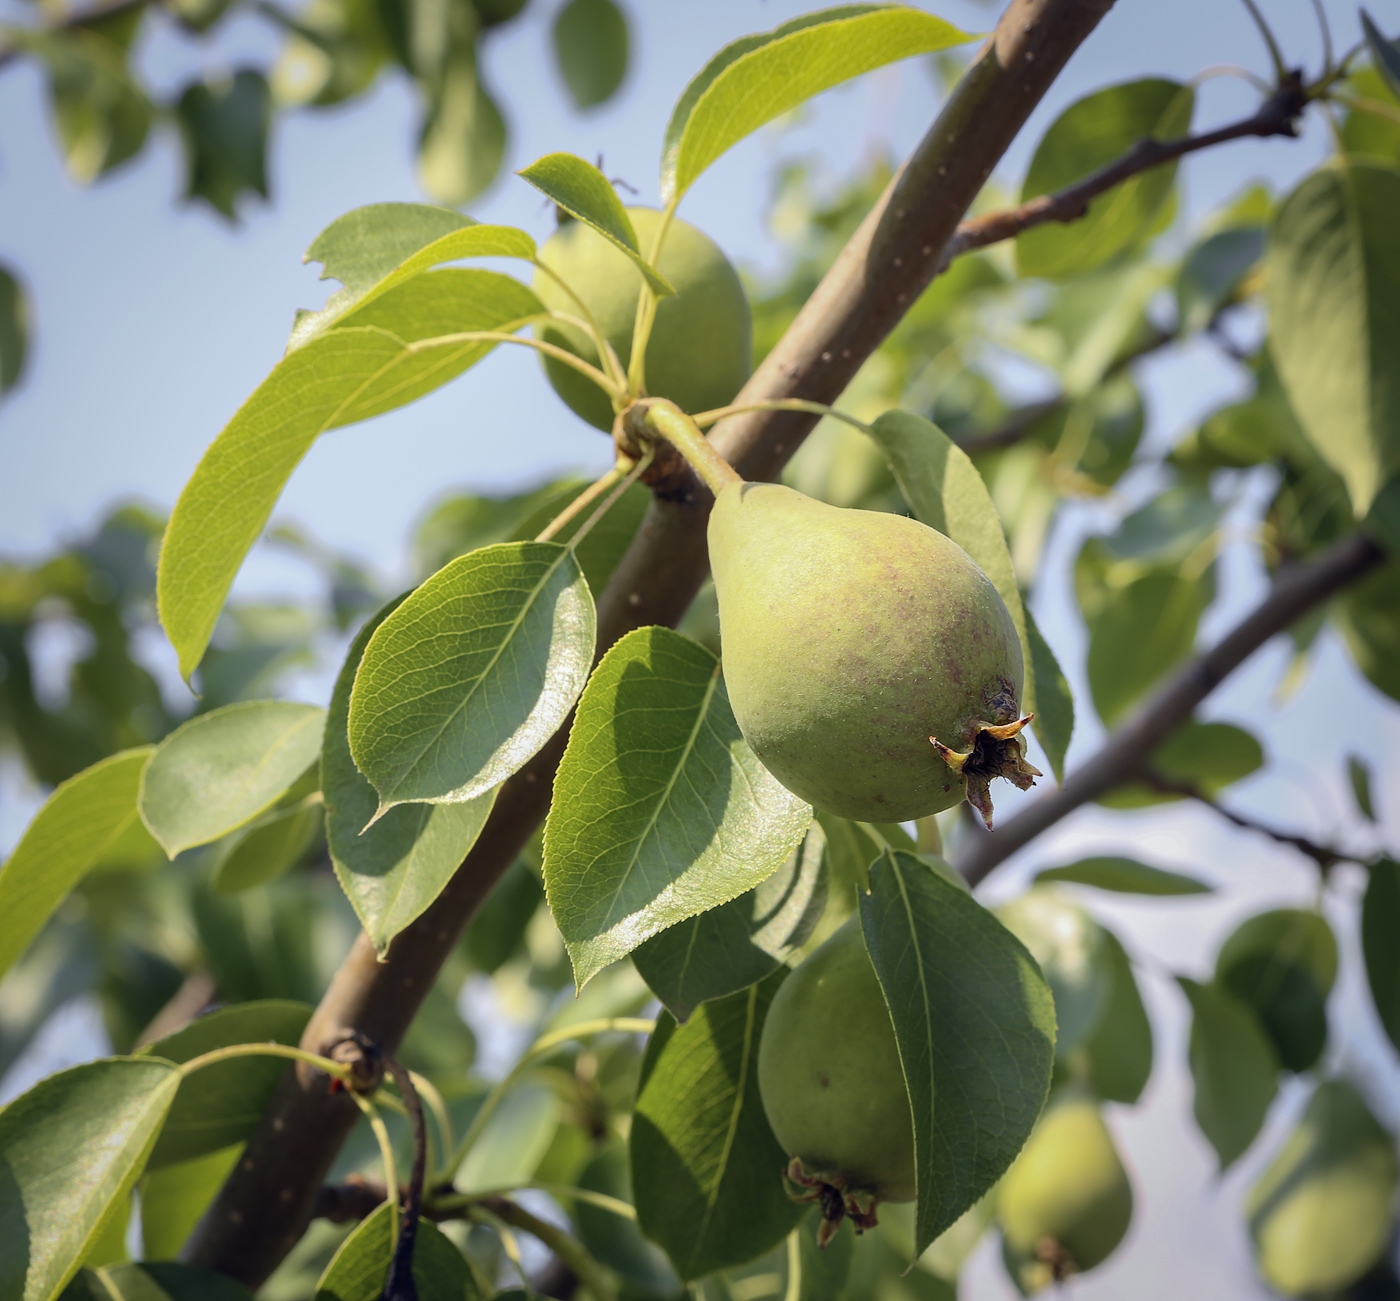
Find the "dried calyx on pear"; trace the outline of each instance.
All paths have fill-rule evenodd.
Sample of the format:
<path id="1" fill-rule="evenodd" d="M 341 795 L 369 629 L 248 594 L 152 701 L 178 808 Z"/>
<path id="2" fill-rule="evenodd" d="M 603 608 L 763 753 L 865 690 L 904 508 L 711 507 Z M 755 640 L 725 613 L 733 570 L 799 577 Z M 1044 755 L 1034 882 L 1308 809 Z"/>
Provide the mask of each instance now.
<path id="1" fill-rule="evenodd" d="M 1020 700 L 1024 664 L 1015 625 L 993 584 L 953 540 L 915 520 L 889 513 L 833 507 L 776 484 L 735 482 L 720 490 L 709 524 L 709 552 L 718 598 L 725 677 L 733 711 L 747 741 L 767 768 L 793 793 L 834 814 L 861 821 L 892 822 L 923 817 L 967 800 L 991 826 L 990 781 L 1000 775 L 1025 790 L 1040 773 L 1025 758 Z"/>

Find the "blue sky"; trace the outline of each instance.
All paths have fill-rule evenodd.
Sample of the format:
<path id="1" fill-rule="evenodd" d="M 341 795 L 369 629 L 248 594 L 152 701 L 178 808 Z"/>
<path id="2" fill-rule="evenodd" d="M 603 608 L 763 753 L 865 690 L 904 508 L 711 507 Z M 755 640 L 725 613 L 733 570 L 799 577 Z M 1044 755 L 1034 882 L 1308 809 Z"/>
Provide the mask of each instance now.
<path id="1" fill-rule="evenodd" d="M 133 495 L 168 508 L 208 442 L 281 354 L 294 309 L 319 306 L 330 289 L 299 258 L 318 230 L 343 211 L 368 201 L 421 199 L 411 168 L 414 108 L 404 84 L 389 76 L 364 103 L 286 121 L 274 139 L 273 199 L 232 230 L 205 210 L 176 206 L 180 160 L 168 133 L 135 164 L 89 192 L 74 188 L 57 161 L 36 72 L 19 66 L 0 74 L 0 259 L 20 267 L 34 293 L 37 335 L 27 386 L 0 409 L 0 553 L 33 554 L 86 527 L 105 505 Z M 1205 973 L 1220 940 L 1243 914 L 1272 902 L 1311 900 L 1315 877 L 1292 855 L 1178 807 L 1135 821 L 1094 809 L 1058 829 L 993 880 L 988 895 L 1002 898 L 1036 866 L 1086 852 L 1127 852 L 1204 874 L 1228 888 L 1211 903 L 1094 903 L 1142 960 L 1163 1064 L 1141 1109 L 1114 1111 L 1114 1125 L 1137 1169 L 1140 1214 L 1125 1251 L 1075 1289 L 1078 1300 L 1262 1297 L 1249 1266 L 1237 1204 L 1267 1146 L 1220 1182 L 1190 1121 L 1181 1001 L 1169 973 Z M 559 403 L 525 350 L 504 349 L 465 378 L 410 408 L 325 437 L 295 474 L 278 513 L 369 562 L 388 580 L 406 573 L 405 539 L 429 500 L 452 488 L 514 489 L 568 468 L 603 469 L 609 445 Z M 775 25 L 805 8 L 793 0 L 630 0 L 638 58 L 615 104 L 585 117 L 569 112 L 547 64 L 547 31 L 555 0 L 533 0 L 526 19 L 490 37 L 484 65 L 513 122 L 512 167 L 559 148 L 596 158 L 654 202 L 661 132 L 675 96 L 708 54 L 734 36 Z M 1272 646 L 1209 703 L 1207 717 L 1266 721 L 1273 770 L 1231 793 L 1238 807 L 1326 836 L 1356 837 L 1341 777 L 1341 756 L 1357 748 L 1388 774 L 1400 767 L 1397 713 L 1358 678 L 1339 646 L 1327 639 L 1305 687 L 1283 708 L 1271 703 L 1286 657 Z M 773 163 L 787 157 L 815 158 L 835 181 L 873 148 L 904 155 L 936 112 L 935 83 L 917 61 L 828 94 L 795 126 L 761 132 L 720 161 L 687 197 L 682 215 L 711 233 L 739 264 L 764 270 L 778 265 L 765 217 Z M 1120 0 L 1016 142 L 1000 174 L 1016 184 L 1041 130 L 1065 104 L 1102 85 L 1151 73 L 1189 77 L 1214 64 L 1268 65 L 1242 5 L 1224 0 Z M 1324 154 L 1325 136 L 1315 121 L 1301 141 L 1243 142 L 1193 159 L 1183 174 L 1186 213 L 1199 214 L 1257 177 L 1284 188 Z M 1233 376 L 1202 349 L 1166 352 L 1143 370 L 1155 440 L 1167 440 L 1232 391 Z M 240 18 L 213 49 L 196 48 L 154 23 L 139 55 L 157 85 L 176 86 L 198 67 L 233 66 L 273 45 L 265 25 Z M 1395 1056 L 1380 1042 L 1355 970 L 1344 968 L 1335 1003 L 1346 1028 L 1334 1056 L 1400 1098 Z M 542 239 L 553 221 L 534 190 L 509 175 L 470 211 L 480 219 L 520 224 Z M 1065 582 L 1047 584 L 1037 613 L 1077 684 L 1084 646 Z M 1287 51 L 1316 65 L 1318 45 L 1310 0 L 1261 0 Z M 1198 127 L 1247 112 L 1253 97 L 1242 81 L 1218 78 L 1202 87 Z M 1263 580 L 1245 547 L 1234 547 L 1224 565 L 1225 608 L 1258 596 Z M 258 558 L 240 580 L 240 591 L 296 591 L 295 568 Z M 986 1250 L 974 1261 L 963 1294 L 978 1301 L 1012 1295 Z M 1048 567 L 1063 574 L 1094 514 L 1082 511 L 1056 533 Z M 996 10 L 953 0 L 928 6 L 971 31 L 990 27 Z M 1360 877 L 1343 871 L 1331 914 L 1349 935 Z M 0 849 L 12 845 L 36 791 L 0 809 Z M 1328 3 L 1342 45 L 1356 35 L 1355 10 Z M 1400 29 L 1398 0 L 1375 0 L 1371 11 L 1384 30 Z M 1084 720 L 1070 762 L 1088 756 L 1099 729 Z M 21 12 L 21 0 L 0 0 L 0 18 Z M 1393 795 L 1385 833 L 1399 841 Z"/>

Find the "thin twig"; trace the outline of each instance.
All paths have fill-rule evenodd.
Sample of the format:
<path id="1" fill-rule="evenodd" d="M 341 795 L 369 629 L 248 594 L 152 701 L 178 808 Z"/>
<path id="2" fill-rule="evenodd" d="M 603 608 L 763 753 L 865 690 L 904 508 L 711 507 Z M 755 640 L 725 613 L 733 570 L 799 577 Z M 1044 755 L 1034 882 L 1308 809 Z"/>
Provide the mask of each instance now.
<path id="1" fill-rule="evenodd" d="M 1286 67 L 1281 50 L 1269 26 L 1253 0 L 1242 0 L 1260 33 L 1265 43 L 1276 74 L 1280 79 L 1284 76 Z"/>
<path id="2" fill-rule="evenodd" d="M 1237 827 L 1259 833 L 1278 843 L 1292 847 L 1313 860 L 1324 875 L 1338 862 L 1365 863 L 1367 860 L 1333 847 L 1320 844 L 1306 837 L 1285 831 L 1236 812 L 1222 805 L 1196 784 L 1175 779 L 1150 768 L 1144 770 L 1139 778 L 1140 782 L 1156 792 L 1190 799 L 1203 805 Z"/>
<path id="3" fill-rule="evenodd" d="M 483 1212 L 530 1234 L 552 1251 L 575 1273 L 581 1285 L 589 1291 L 597 1301 L 614 1301 L 615 1295 L 604 1274 L 587 1250 L 573 1237 L 558 1227 L 535 1216 L 515 1202 L 507 1198 L 487 1198 L 468 1209 L 473 1216 Z"/>
<path id="4" fill-rule="evenodd" d="M 385 1057 L 385 1066 L 398 1088 L 408 1114 L 412 1135 L 412 1161 L 408 1186 L 404 1196 L 399 1232 L 382 1295 L 384 1301 L 418 1301 L 412 1266 L 415 1241 L 422 1204 L 427 1155 L 426 1126 L 421 1103 L 409 1072 L 394 1057 Z"/>
<path id="5" fill-rule="evenodd" d="M 954 259 L 968 252 L 1012 238 L 1030 228 L 1053 222 L 1068 223 L 1083 217 L 1093 199 L 1136 175 L 1192 153 L 1238 139 L 1297 135 L 1297 120 L 1308 104 L 1306 92 L 1297 74 L 1288 74 L 1273 95 L 1251 116 L 1209 132 L 1166 141 L 1145 138 L 1117 160 L 1102 167 L 1075 184 L 1053 194 L 1041 195 L 1013 208 L 996 211 L 962 222 L 946 247 L 940 269 L 945 269 Z"/>
<path id="6" fill-rule="evenodd" d="M 582 510 L 613 486 L 624 473 L 623 467 L 615 465 L 582 491 L 535 537 L 535 542 L 549 541 Z"/>
<path id="7" fill-rule="evenodd" d="M 979 884 L 994 868 L 1072 812 L 1121 785 L 1139 778 L 1151 754 L 1235 668 L 1268 640 L 1380 564 L 1385 554 L 1370 538 L 1358 533 L 1343 539 L 1317 558 L 1283 574 L 1263 601 L 1214 647 L 1189 661 L 1057 789 L 1036 800 L 993 833 L 975 837 L 956 863 L 971 884 Z"/>

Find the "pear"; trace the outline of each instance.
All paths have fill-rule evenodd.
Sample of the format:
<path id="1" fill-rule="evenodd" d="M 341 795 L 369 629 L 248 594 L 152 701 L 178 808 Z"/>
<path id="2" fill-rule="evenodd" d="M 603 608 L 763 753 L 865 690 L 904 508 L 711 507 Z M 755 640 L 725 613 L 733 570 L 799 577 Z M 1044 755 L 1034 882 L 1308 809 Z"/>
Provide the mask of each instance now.
<path id="1" fill-rule="evenodd" d="M 1246 1204 L 1259 1270 L 1273 1289 L 1286 1296 L 1332 1294 L 1355 1282 L 1383 1255 L 1389 1238 L 1397 1184 L 1397 1162 L 1392 1138 L 1375 1119 L 1355 1088 L 1343 1080 L 1328 1080 L 1317 1086 L 1300 1122 L 1250 1193 Z"/>
<path id="2" fill-rule="evenodd" d="M 733 483 L 721 489 L 709 522 L 709 552 L 718 598 L 724 673 L 731 705 L 745 739 L 772 774 L 789 790 L 821 809 L 859 821 L 895 822 L 924 817 L 968 799 L 991 826 L 990 779 L 1004 775 L 1024 790 L 1039 773 L 1024 760 L 1019 705 L 1024 665 L 1014 624 L 994 586 L 972 559 L 948 537 L 912 519 L 888 513 L 833 507 L 775 483 Z"/>
<path id="3" fill-rule="evenodd" d="M 875 1208 L 881 1201 L 912 1201 L 916 1195 L 913 1132 L 910 1105 L 890 1014 L 877 976 L 867 954 L 858 918 L 851 918 L 810 955 L 783 982 L 769 1007 L 759 1044 L 757 1078 L 765 1112 L 778 1143 L 792 1156 L 788 1177 L 812 1199 L 821 1201 L 824 1221 L 819 1238 L 828 1241 L 846 1214 L 860 1230 L 875 1223 Z"/>
<path id="4" fill-rule="evenodd" d="M 1114 1251 L 1127 1233 L 1133 1209 L 1132 1188 L 1095 1100 L 1079 1090 L 1067 1089 L 1051 1102 L 1019 1156 L 1000 1183 L 997 1194 L 997 1214 L 1003 1233 L 1003 1255 L 1014 1281 L 1023 1293 L 1031 1293 L 1074 1273 L 1094 1269 Z"/>
<path id="5" fill-rule="evenodd" d="M 646 355 L 646 384 L 650 395 L 668 398 L 688 414 L 726 406 L 746 381 L 752 368 L 751 315 L 742 284 L 721 249 L 698 228 L 674 217 L 668 227 L 656 268 L 678 292 L 659 301 Z M 623 252 L 584 223 L 569 220 L 540 249 L 540 260 L 577 292 L 626 369 L 629 362 L 642 274 Z M 543 361 L 551 385 L 574 412 L 602 430 L 612 429 L 614 415 L 608 396 L 582 374 L 548 356 Z M 582 329 L 551 323 L 537 331 L 542 340 L 564 347 L 594 365 L 600 364 L 597 350 Z M 547 308 L 576 317 L 583 315 L 574 299 L 546 271 L 536 271 L 532 286 Z M 628 213 L 643 254 L 649 251 L 662 215 L 651 208 L 629 208 Z"/>

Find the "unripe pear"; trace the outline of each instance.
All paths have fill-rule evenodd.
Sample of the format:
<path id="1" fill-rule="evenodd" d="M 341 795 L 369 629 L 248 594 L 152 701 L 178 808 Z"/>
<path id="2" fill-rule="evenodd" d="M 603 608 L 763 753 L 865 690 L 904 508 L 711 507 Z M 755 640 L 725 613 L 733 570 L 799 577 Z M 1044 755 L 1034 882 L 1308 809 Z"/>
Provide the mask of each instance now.
<path id="1" fill-rule="evenodd" d="M 1024 669 L 1017 631 L 994 585 L 964 551 L 944 535 L 913 519 L 884 512 L 836 508 L 774 483 L 733 483 L 720 490 L 709 524 L 709 552 L 718 598 L 724 670 L 730 702 L 747 743 L 784 787 L 820 808 L 855 821 L 895 822 L 927 816 L 968 799 L 991 825 L 989 780 L 1004 775 L 1024 790 L 1039 772 L 1024 761 L 1019 705 Z"/>
<path id="2" fill-rule="evenodd" d="M 658 272 L 675 288 L 677 294 L 659 299 L 646 353 L 646 384 L 649 395 L 668 398 L 688 414 L 726 406 L 746 381 L 752 369 L 751 312 L 740 280 L 720 248 L 698 228 L 674 217 L 669 224 L 657 263 Z M 586 224 L 571 220 L 562 225 L 540 250 L 540 260 L 559 275 L 582 300 L 626 369 L 629 365 L 637 305 L 643 284 L 640 271 L 629 257 Z M 544 357 L 545 372 L 558 395 L 579 415 L 602 430 L 612 430 L 614 415 L 608 396 L 586 377 L 560 361 Z M 565 348 L 597 367 L 600 363 L 597 349 L 583 330 L 552 322 L 536 331 L 542 340 Z M 551 275 L 537 269 L 532 286 L 547 308 L 581 318 L 579 305 Z M 662 217 L 657 210 L 632 207 L 628 211 L 642 253 L 648 253 Z"/>
<path id="3" fill-rule="evenodd" d="M 1330 1295 L 1357 1281 L 1382 1255 L 1390 1236 L 1397 1183 L 1397 1162 L 1392 1138 L 1375 1119 L 1355 1088 L 1343 1080 L 1328 1080 L 1317 1087 L 1298 1126 L 1252 1190 L 1246 1204 L 1260 1272 L 1274 1290 L 1286 1296 Z"/>
<path id="4" fill-rule="evenodd" d="M 1094 1269 L 1114 1251 L 1125 1236 L 1131 1219 L 1134 1198 L 1129 1180 L 1095 1101 L 1078 1090 L 1067 1090 L 1051 1102 L 1019 1156 L 1000 1183 L 997 1194 L 997 1216 L 1002 1227 L 1004 1258 L 1021 1292 L 1031 1293 L 1071 1274 Z"/>
<path id="5" fill-rule="evenodd" d="M 882 1201 L 911 1201 L 916 1195 L 913 1131 L 910 1105 L 890 1014 L 877 976 L 867 954 L 858 919 L 853 917 L 812 953 L 782 983 L 769 1008 L 758 1047 L 758 1081 L 765 1112 L 779 1144 L 792 1156 L 788 1177 L 822 1205 L 824 1222 L 819 1238 L 828 1241 L 844 1215 L 850 1215 L 858 1230 L 875 1224 L 875 1207 Z"/>

